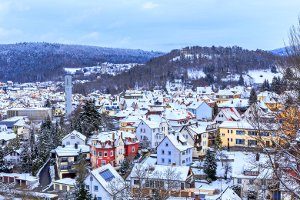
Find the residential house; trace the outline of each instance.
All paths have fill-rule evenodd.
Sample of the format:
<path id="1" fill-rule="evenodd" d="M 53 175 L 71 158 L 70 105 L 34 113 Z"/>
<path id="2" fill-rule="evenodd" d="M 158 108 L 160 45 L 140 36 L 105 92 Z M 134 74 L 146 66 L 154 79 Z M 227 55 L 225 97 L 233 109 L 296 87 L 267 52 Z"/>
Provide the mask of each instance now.
<path id="1" fill-rule="evenodd" d="M 187 166 L 191 164 L 192 162 L 192 152 L 193 146 L 188 143 L 186 138 L 184 138 L 180 132 L 172 132 L 164 137 L 164 138 L 158 146 L 157 149 L 157 164 L 160 165 L 170 165 L 183 166 Z"/>
<path id="2" fill-rule="evenodd" d="M 87 177 L 86 176 L 85 183 L 86 187 L 89 191 L 93 198 L 99 200 L 112 200 L 120 198 L 121 195 L 124 199 L 125 197 L 122 192 L 125 188 L 124 187 L 124 180 L 118 173 L 114 168 L 112 165 L 108 164 L 102 166 L 91 171 Z"/>
<path id="3" fill-rule="evenodd" d="M 234 108 L 225 108 L 221 109 L 217 115 L 215 116 L 214 123 L 220 124 L 225 121 L 239 121 L 241 118 L 241 116 L 237 110 L 233 107 Z"/>
<path id="4" fill-rule="evenodd" d="M 206 102 L 193 102 L 192 104 L 188 106 L 187 110 L 194 114 L 197 120 L 212 120 L 213 114 L 213 108 L 209 106 Z"/>

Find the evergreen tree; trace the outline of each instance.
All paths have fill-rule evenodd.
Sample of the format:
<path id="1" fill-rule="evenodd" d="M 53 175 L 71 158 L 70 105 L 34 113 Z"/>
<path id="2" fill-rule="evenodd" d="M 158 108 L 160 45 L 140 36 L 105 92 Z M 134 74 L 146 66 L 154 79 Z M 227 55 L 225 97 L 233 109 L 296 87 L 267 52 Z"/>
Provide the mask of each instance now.
<path id="1" fill-rule="evenodd" d="M 21 151 L 22 149 L 21 153 L 20 158 L 21 156 L 21 168 L 22 172 L 27 173 L 31 173 L 32 171 L 32 159 L 30 146 L 29 142 L 25 142 L 22 144 Z"/>
<path id="2" fill-rule="evenodd" d="M 220 134 L 220 133 L 218 130 L 215 140 L 215 147 L 217 150 L 221 150 L 222 146 L 222 142 Z"/>
<path id="3" fill-rule="evenodd" d="M 0 172 L 9 172 L 10 171 L 9 168 L 5 163 L 4 157 L 5 155 L 4 156 L 4 151 L 1 147 L 0 150 Z"/>
<path id="4" fill-rule="evenodd" d="M 256 92 L 252 87 L 250 94 L 249 101 L 249 105 L 253 105 L 252 104 L 257 102 L 257 96 Z"/>
<path id="5" fill-rule="evenodd" d="M 95 106 L 94 101 L 86 101 L 82 108 L 79 107 L 75 112 L 74 114 L 74 118 L 72 120 L 72 128 L 78 131 L 87 136 L 90 136 L 94 131 L 98 131 L 99 127 L 102 126 L 106 127 L 110 130 L 113 126 L 111 122 L 111 120 L 108 116 L 104 114 L 100 114 L 97 110 Z"/>
<path id="6" fill-rule="evenodd" d="M 276 66 L 273 65 L 271 68 L 271 72 L 274 73 L 278 73 L 277 70 Z"/>
<path id="7" fill-rule="evenodd" d="M 86 189 L 85 184 L 84 182 L 87 175 L 87 171 L 86 166 L 87 168 L 87 163 L 85 157 L 81 152 L 78 157 L 78 161 L 76 164 L 76 175 L 77 173 L 76 182 L 75 192 L 76 196 L 76 200 L 91 200 L 92 198 L 92 197 L 88 190 Z"/>
<path id="8" fill-rule="evenodd" d="M 261 92 L 266 91 L 270 91 L 270 85 L 268 80 L 266 79 L 265 79 L 261 87 L 260 91 L 263 91 Z"/>
<path id="9" fill-rule="evenodd" d="M 219 112 L 217 103 L 215 103 L 213 109 L 213 116 L 215 117 L 218 113 Z"/>
<path id="10" fill-rule="evenodd" d="M 244 86 L 244 79 L 242 75 L 243 74 L 241 74 L 238 81 L 238 85 Z"/>
<path id="11" fill-rule="evenodd" d="M 50 108 L 52 105 L 50 100 L 48 98 L 45 103 L 44 107 Z"/>
<path id="12" fill-rule="evenodd" d="M 209 150 L 207 150 L 204 162 L 204 164 L 203 168 L 204 172 L 207 176 L 207 181 L 211 182 L 216 180 L 217 179 L 216 176 L 217 163 L 216 162 L 214 153 L 213 153 Z"/>

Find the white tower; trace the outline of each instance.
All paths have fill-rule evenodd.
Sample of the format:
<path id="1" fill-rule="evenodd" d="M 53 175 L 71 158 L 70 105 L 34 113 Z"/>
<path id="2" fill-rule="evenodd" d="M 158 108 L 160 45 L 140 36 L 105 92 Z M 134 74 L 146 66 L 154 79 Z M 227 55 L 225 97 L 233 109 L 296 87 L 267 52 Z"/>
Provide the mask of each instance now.
<path id="1" fill-rule="evenodd" d="M 70 116 L 70 115 L 72 111 L 72 76 L 70 75 L 66 75 L 65 78 L 65 102 L 66 104 L 65 109 L 66 113 L 66 117 Z"/>

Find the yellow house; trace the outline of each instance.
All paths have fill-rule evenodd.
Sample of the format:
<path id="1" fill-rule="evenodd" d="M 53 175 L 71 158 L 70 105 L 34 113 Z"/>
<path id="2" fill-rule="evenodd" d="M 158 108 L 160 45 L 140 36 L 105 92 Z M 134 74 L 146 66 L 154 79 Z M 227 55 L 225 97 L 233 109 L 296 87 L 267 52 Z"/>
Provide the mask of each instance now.
<path id="1" fill-rule="evenodd" d="M 219 91 L 216 95 L 216 101 L 218 104 L 223 103 L 230 100 L 230 99 L 234 99 L 242 97 L 241 96 L 241 94 L 239 93 L 235 93 L 229 90 L 219 90 Z"/>
<path id="2" fill-rule="evenodd" d="M 277 131 L 267 129 L 261 130 L 259 130 L 255 128 L 250 124 L 246 121 L 224 121 L 221 125 L 220 123 L 219 129 L 223 147 L 261 147 L 262 145 L 266 147 L 269 147 L 273 146 L 273 142 L 276 137 L 274 134 Z"/>

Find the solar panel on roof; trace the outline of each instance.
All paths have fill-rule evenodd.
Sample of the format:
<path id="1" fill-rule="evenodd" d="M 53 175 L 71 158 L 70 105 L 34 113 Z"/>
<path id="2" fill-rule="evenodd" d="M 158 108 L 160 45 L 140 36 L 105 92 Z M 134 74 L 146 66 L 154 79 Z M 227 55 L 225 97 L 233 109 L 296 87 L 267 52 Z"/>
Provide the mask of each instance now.
<path id="1" fill-rule="evenodd" d="M 114 178 L 115 178 L 113 174 L 111 173 L 112 172 L 107 169 L 101 172 L 100 173 L 101 177 L 106 181 L 109 182 L 110 181 Z"/>

